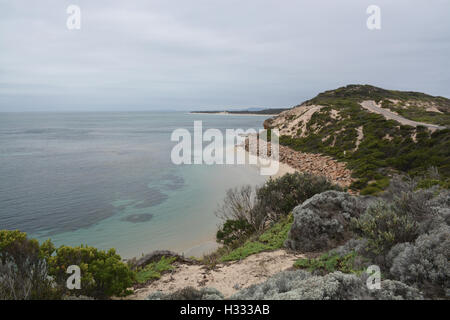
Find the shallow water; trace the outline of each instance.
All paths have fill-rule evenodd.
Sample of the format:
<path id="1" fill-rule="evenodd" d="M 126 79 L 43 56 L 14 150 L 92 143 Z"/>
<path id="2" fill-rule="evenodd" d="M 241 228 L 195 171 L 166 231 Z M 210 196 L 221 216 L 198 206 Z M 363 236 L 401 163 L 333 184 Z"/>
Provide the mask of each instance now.
<path id="1" fill-rule="evenodd" d="M 157 249 L 170 249 L 182 252 L 213 238 L 219 221 L 213 214 L 228 188 L 241 185 L 262 183 L 265 179 L 255 166 L 243 165 L 187 165 L 175 166 L 170 159 L 171 148 L 177 143 L 170 141 L 170 135 L 175 128 L 192 129 L 194 120 L 202 120 L 204 129 L 261 128 L 264 117 L 254 116 L 193 115 L 184 113 L 149 113 L 0 113 L 0 229 L 19 229 L 40 240 L 51 238 L 56 245 L 73 245 L 86 244 L 105 249 L 113 247 L 124 257 L 131 257 Z"/>

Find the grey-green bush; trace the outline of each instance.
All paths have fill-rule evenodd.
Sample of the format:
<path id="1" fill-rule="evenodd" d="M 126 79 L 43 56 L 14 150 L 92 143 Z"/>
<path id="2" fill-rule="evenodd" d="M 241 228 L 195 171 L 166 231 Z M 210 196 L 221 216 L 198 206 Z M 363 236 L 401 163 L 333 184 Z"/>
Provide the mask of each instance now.
<path id="1" fill-rule="evenodd" d="M 331 249 L 351 238 L 352 234 L 350 228 L 350 224 L 351 218 L 357 218 L 363 213 L 369 201 L 368 198 L 353 196 L 345 192 L 327 191 L 320 194 L 315 195 L 293 210 L 294 221 L 286 242 L 285 246 L 291 249 L 301 251 L 318 251 Z"/>
<path id="2" fill-rule="evenodd" d="M 203 288 L 199 290 L 192 287 L 187 287 L 174 292 L 166 294 L 160 291 L 153 293 L 146 298 L 149 300 L 222 300 L 224 297 L 219 291 L 213 288 Z"/>
<path id="3" fill-rule="evenodd" d="M 286 174 L 279 178 L 268 180 L 262 187 L 258 188 L 257 193 L 258 202 L 254 210 L 265 212 L 269 216 L 271 221 L 277 221 L 280 217 L 288 214 L 298 205 L 315 195 L 328 190 L 342 191 L 342 188 L 334 184 L 324 177 L 315 175 L 308 173 L 297 173 L 290 174 Z"/>
<path id="4" fill-rule="evenodd" d="M 383 256 L 395 245 L 399 243 L 414 241 L 419 234 L 419 227 L 417 222 L 409 215 L 401 211 L 391 204 L 381 201 L 379 201 L 368 207 L 365 213 L 358 218 L 352 221 L 354 230 L 360 235 L 368 240 L 368 248 L 373 256 Z"/>
<path id="5" fill-rule="evenodd" d="M 444 225 L 426 234 L 419 236 L 414 243 L 401 244 L 393 248 L 389 254 L 392 261 L 390 272 L 394 278 L 411 285 L 415 285 L 421 288 L 431 296 L 444 296 L 446 291 L 450 288 L 450 264 L 449 260 L 450 254 L 450 226 Z"/>
<path id="6" fill-rule="evenodd" d="M 369 290 L 367 287 L 363 277 L 359 277 L 355 275 L 338 272 L 331 273 L 324 276 L 314 276 L 310 273 L 302 270 L 296 271 L 286 271 L 275 275 L 264 282 L 242 290 L 233 295 L 230 299 L 247 300 L 271 300 L 350 300 L 393 299 L 397 300 L 406 299 L 422 299 L 423 297 L 418 290 L 400 282 L 387 280 L 381 282 L 381 290 Z"/>

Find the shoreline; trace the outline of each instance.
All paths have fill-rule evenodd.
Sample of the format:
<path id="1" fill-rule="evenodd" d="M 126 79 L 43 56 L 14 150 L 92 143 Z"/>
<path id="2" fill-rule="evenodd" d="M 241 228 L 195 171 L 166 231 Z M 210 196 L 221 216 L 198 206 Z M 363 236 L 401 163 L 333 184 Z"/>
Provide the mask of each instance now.
<path id="1" fill-rule="evenodd" d="M 249 113 L 238 113 L 220 112 L 190 112 L 186 114 L 194 115 L 192 114 L 209 115 L 215 115 L 234 116 L 258 116 L 273 117 L 279 115 L 277 114 L 267 114 Z"/>
<path id="2" fill-rule="evenodd" d="M 344 187 L 348 187 L 352 180 L 350 176 L 351 171 L 345 168 L 345 165 L 336 161 L 328 156 L 298 152 L 284 146 L 280 146 L 280 160 L 276 161 L 278 164 L 278 171 L 274 174 L 266 176 L 266 180 L 279 178 L 288 173 L 303 172 L 307 172 L 326 176 L 331 181 Z M 213 252 L 219 248 L 221 244 L 217 243 L 215 237 L 215 232 L 211 236 L 198 240 L 186 247 L 178 246 L 171 250 L 186 257 L 192 257 L 201 258 L 205 255 Z M 245 155 L 245 165 L 259 168 L 263 167 L 259 160 L 264 158 L 251 152 L 243 145 L 234 145 L 235 152 L 240 149 Z M 296 165 L 290 165 L 296 162 Z"/>
<path id="3" fill-rule="evenodd" d="M 192 257 L 201 258 L 205 255 L 213 252 L 218 249 L 222 245 L 216 242 L 215 235 L 207 239 L 199 240 L 198 243 L 186 249 L 178 249 L 172 250 L 175 252 L 186 257 Z M 288 173 L 300 172 L 300 170 L 296 169 L 288 164 L 277 160 L 279 167 L 278 171 L 272 175 L 267 175 L 267 180 L 271 178 L 276 179 Z M 235 151 L 241 149 L 245 154 L 246 165 L 256 166 L 259 168 L 262 166 L 260 162 L 261 157 L 250 153 L 249 151 L 245 150 L 244 146 L 240 145 L 235 145 Z M 250 157 L 253 161 L 256 160 L 257 164 L 250 164 Z"/>

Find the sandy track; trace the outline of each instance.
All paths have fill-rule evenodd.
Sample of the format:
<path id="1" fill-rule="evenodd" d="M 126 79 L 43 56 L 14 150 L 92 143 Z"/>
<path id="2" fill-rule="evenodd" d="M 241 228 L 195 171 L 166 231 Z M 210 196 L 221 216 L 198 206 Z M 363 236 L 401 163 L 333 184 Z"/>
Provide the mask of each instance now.
<path id="1" fill-rule="evenodd" d="M 426 127 L 432 130 L 445 129 L 445 127 L 437 125 L 424 123 L 422 122 L 418 122 L 411 120 L 405 118 L 386 109 L 382 108 L 374 102 L 376 101 L 368 100 L 360 103 L 361 106 L 371 112 L 377 113 L 383 115 L 386 119 L 390 120 L 394 120 L 401 123 L 401 124 L 413 126 L 413 127 L 422 126 Z"/>
<path id="2" fill-rule="evenodd" d="M 149 294 L 159 290 L 168 293 L 190 286 L 195 288 L 212 287 L 218 290 L 228 297 L 241 289 L 257 283 L 263 282 L 272 275 L 291 268 L 296 260 L 305 255 L 290 253 L 283 249 L 256 254 L 248 257 L 240 261 L 218 265 L 214 270 L 207 270 L 203 265 L 193 265 L 181 264 L 172 272 L 164 275 L 157 281 L 150 284 L 146 288 L 137 289 L 134 294 L 125 299 L 140 300 L 146 299 Z"/>

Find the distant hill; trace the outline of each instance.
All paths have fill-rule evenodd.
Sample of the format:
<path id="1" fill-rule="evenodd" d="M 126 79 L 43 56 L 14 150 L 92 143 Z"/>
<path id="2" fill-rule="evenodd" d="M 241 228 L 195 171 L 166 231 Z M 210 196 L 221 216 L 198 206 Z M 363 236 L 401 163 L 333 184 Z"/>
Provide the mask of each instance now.
<path id="1" fill-rule="evenodd" d="M 436 167 L 441 174 L 440 178 L 432 177 L 430 183 L 450 184 L 450 100 L 443 97 L 435 97 L 423 93 L 388 90 L 368 85 L 348 85 L 348 86 L 324 92 L 311 99 L 264 122 L 265 128 L 278 128 L 280 132 L 280 143 L 300 151 L 325 154 L 347 163 L 357 181 L 351 186 L 367 194 L 376 193 L 388 186 L 390 176 L 394 173 L 403 172 L 413 175 L 425 175 L 431 167 Z"/>

